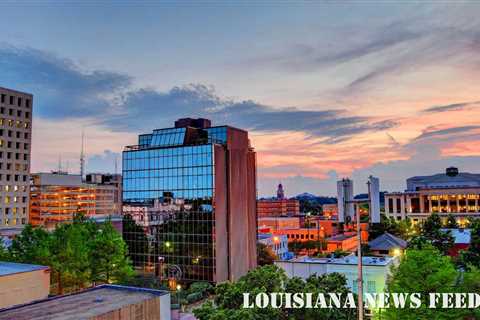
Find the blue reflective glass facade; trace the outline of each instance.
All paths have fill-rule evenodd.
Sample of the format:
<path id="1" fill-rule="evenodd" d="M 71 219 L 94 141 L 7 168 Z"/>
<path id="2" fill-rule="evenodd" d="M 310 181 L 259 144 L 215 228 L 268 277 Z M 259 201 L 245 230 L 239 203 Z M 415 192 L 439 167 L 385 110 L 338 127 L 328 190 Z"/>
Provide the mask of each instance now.
<path id="1" fill-rule="evenodd" d="M 168 271 L 172 268 L 180 270 L 181 275 L 176 276 L 183 281 L 214 281 L 215 267 L 215 239 L 214 235 L 215 225 L 215 213 L 213 209 L 214 177 L 214 145 L 210 143 L 198 145 L 182 145 L 185 134 L 185 128 L 178 129 L 155 130 L 148 145 L 147 135 L 143 135 L 138 138 L 146 144 L 123 152 L 123 193 L 124 205 L 145 208 L 149 222 L 145 237 L 142 230 L 124 228 L 124 237 L 129 247 L 129 253 L 136 268 L 145 271 L 152 271 L 160 277 L 169 277 Z"/>

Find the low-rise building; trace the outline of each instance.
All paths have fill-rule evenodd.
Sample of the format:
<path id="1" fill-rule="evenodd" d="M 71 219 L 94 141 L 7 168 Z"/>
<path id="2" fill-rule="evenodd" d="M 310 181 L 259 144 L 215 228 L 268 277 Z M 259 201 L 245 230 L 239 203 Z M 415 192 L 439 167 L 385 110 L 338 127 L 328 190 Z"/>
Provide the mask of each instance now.
<path id="1" fill-rule="evenodd" d="M 67 222 L 72 221 L 75 214 L 82 213 L 89 217 L 97 215 L 114 215 L 120 213 L 118 210 L 120 205 L 115 202 L 115 196 L 117 192 L 117 186 L 108 184 L 84 183 L 80 175 L 69 174 L 64 172 L 54 172 L 52 173 L 42 173 L 32 174 L 32 180 L 30 196 L 30 223 L 33 225 L 41 225 L 49 229 L 54 228 L 57 223 Z"/>
<path id="2" fill-rule="evenodd" d="M 359 260 L 354 254 L 341 258 L 314 258 L 303 256 L 296 259 L 285 261 L 276 261 L 274 264 L 286 271 L 287 277 L 298 277 L 305 279 L 315 274 L 319 275 L 333 273 L 339 273 L 344 275 L 347 280 L 347 285 L 355 294 L 358 290 L 357 282 L 358 274 L 357 264 Z M 391 271 L 391 266 L 398 264 L 398 259 L 394 257 L 362 257 L 363 267 L 364 292 L 375 293 L 384 292 L 386 281 Z"/>
<path id="3" fill-rule="evenodd" d="M 352 252 L 357 250 L 358 241 L 357 234 L 353 232 L 345 232 L 347 233 L 340 234 L 327 238 L 326 241 L 327 243 L 326 252 L 333 252 L 339 250 L 344 251 L 348 251 Z"/>
<path id="4" fill-rule="evenodd" d="M 274 231 L 286 229 L 291 229 L 300 228 L 300 217 L 258 217 L 258 229 L 268 229 Z"/>
<path id="5" fill-rule="evenodd" d="M 455 217 L 460 226 L 465 226 L 468 218 L 476 218 L 480 217 L 480 174 L 474 174 L 465 172 L 461 172 L 455 167 L 446 168 L 446 172 L 429 176 L 417 176 L 407 179 L 407 189 L 403 192 L 394 192 L 385 194 L 385 212 L 387 216 L 392 217 L 398 220 L 402 220 L 408 217 L 415 223 L 420 222 L 424 220 L 433 213 L 438 213 L 444 221 L 450 213 Z"/>
<path id="6" fill-rule="evenodd" d="M 450 233 L 454 239 L 454 246 L 449 251 L 449 255 L 454 257 L 458 256 L 461 250 L 466 250 L 469 248 L 471 241 L 471 229 L 459 229 L 461 228 L 454 229 L 449 228 L 451 229 L 444 228 L 446 229 L 441 229 L 441 231 Z"/>
<path id="7" fill-rule="evenodd" d="M 92 320 L 144 319 L 153 320 L 171 320 L 170 298 L 170 294 L 165 291 L 115 285 L 102 285 L 68 295 L 58 296 L 28 304 L 7 309 L 0 310 L 0 320 L 23 320 L 38 319 L 61 320 L 75 320 L 79 319 Z"/>
<path id="8" fill-rule="evenodd" d="M 408 244 L 405 240 L 392 235 L 389 233 L 385 233 L 369 242 L 369 246 L 370 250 L 375 254 L 380 255 L 384 255 L 397 256 L 402 255 Z"/>
<path id="9" fill-rule="evenodd" d="M 50 269 L 46 266 L 6 262 L 0 262 L 0 309 L 6 308 L 17 305 L 25 304 L 30 302 L 47 298 L 49 294 L 50 284 Z M 9 319 L 18 319 L 16 316 Z"/>
<path id="10" fill-rule="evenodd" d="M 300 214 L 300 205 L 298 200 L 294 199 L 262 199 L 257 201 L 257 217 L 269 217 L 290 216 L 294 216 Z"/>
<path id="11" fill-rule="evenodd" d="M 292 254 L 288 250 L 288 240 L 286 235 L 274 235 L 266 233 L 259 233 L 258 236 L 258 242 L 263 244 L 270 248 L 275 254 L 279 260 L 283 260 L 291 258 Z"/>

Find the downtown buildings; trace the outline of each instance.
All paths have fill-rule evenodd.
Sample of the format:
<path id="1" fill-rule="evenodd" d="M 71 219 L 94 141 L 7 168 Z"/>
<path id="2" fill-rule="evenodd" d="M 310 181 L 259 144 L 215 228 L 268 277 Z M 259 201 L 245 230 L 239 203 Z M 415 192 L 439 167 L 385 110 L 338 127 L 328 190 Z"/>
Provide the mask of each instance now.
<path id="1" fill-rule="evenodd" d="M 418 176 L 407 179 L 407 190 L 404 192 L 394 192 L 385 194 L 385 214 L 398 220 L 409 218 L 414 222 L 420 222 L 424 220 L 433 213 L 438 213 L 444 220 L 449 215 L 453 215 L 461 226 L 465 225 L 467 218 L 480 218 L 480 174 L 476 174 L 461 172 L 455 167 L 450 167 L 443 173 L 427 176 Z"/>
<path id="2" fill-rule="evenodd" d="M 19 228 L 28 223 L 29 193 L 29 181 L 30 161 L 32 116 L 33 96 L 30 94 L 3 88 L 0 87 L 0 229 L 15 228 Z"/>
<path id="3" fill-rule="evenodd" d="M 81 175 L 69 174 L 65 172 L 53 172 L 51 173 L 38 173 L 32 174 L 30 196 L 30 224 L 37 226 L 42 226 L 52 230 L 58 223 L 71 222 L 76 214 L 82 213 L 91 218 L 110 217 L 121 213 L 121 199 L 118 195 L 122 184 L 118 182 L 120 175 L 107 175 L 103 178 L 97 174 L 93 175 L 87 175 L 87 182 L 83 181 Z"/>
<path id="4" fill-rule="evenodd" d="M 165 279 L 184 282 L 201 281 L 219 282 L 237 279 L 256 266 L 256 154 L 252 148 L 246 131 L 227 126 L 212 127 L 209 120 L 187 118 L 176 121 L 174 128 L 156 129 L 152 133 L 139 135 L 138 145 L 126 147 L 123 153 L 123 192 L 124 212 L 141 224 L 141 228 L 131 229 L 124 226 L 124 238 L 129 246 L 129 251 L 137 270 Z"/>
<path id="5" fill-rule="evenodd" d="M 259 218 L 264 217 L 294 216 L 300 214 L 300 205 L 298 200 L 294 199 L 289 199 L 285 198 L 283 185 L 279 183 L 277 191 L 277 197 L 270 199 L 261 199 L 257 201 L 257 214 Z"/>

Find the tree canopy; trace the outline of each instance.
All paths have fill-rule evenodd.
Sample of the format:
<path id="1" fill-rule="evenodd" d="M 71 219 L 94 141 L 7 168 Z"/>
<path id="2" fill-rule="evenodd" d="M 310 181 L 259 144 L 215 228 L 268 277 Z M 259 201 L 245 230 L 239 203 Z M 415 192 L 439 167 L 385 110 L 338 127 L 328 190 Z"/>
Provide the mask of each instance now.
<path id="1" fill-rule="evenodd" d="M 126 245 L 121 236 L 114 228 L 109 220 L 101 225 L 91 221 L 79 214 L 71 224 L 58 224 L 53 232 L 49 232 L 40 227 L 34 228 L 30 225 L 25 226 L 22 232 L 13 240 L 12 244 L 6 253 L 6 260 L 24 263 L 39 264 L 49 266 L 52 273 L 52 291 L 62 295 L 65 290 L 69 292 L 97 283 L 109 283 L 123 280 L 133 275 L 133 269 L 130 260 L 127 256 Z"/>
<path id="2" fill-rule="evenodd" d="M 336 292 L 346 294 L 349 290 L 346 285 L 346 278 L 342 275 L 335 273 L 319 276 L 312 276 L 305 280 L 296 277 L 288 279 L 284 271 L 274 265 L 268 265 L 253 270 L 236 282 L 219 284 L 215 289 L 215 297 L 213 301 L 206 302 L 199 308 L 194 311 L 195 316 L 200 320 L 234 319 L 243 320 L 248 319 L 269 320 L 300 319 L 304 320 L 323 319 L 336 319 L 341 320 L 356 319 L 356 313 L 354 309 L 309 309 L 305 308 L 293 309 L 266 307 L 268 308 L 243 308 L 243 293 L 249 293 L 252 298 L 259 293 L 281 293 L 312 292 L 314 297 L 319 293 Z"/>

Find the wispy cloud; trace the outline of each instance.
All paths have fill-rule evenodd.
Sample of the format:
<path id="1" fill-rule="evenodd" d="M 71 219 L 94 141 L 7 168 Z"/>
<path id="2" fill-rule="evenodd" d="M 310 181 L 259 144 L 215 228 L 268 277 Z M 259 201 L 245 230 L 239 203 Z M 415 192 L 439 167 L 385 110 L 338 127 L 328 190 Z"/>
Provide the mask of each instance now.
<path id="1" fill-rule="evenodd" d="M 480 102 L 480 101 L 477 101 L 473 102 L 467 102 L 451 104 L 439 106 L 434 106 L 424 109 L 423 112 L 430 113 L 438 113 L 452 111 L 457 111 L 462 110 L 468 107 L 479 104 Z"/>

